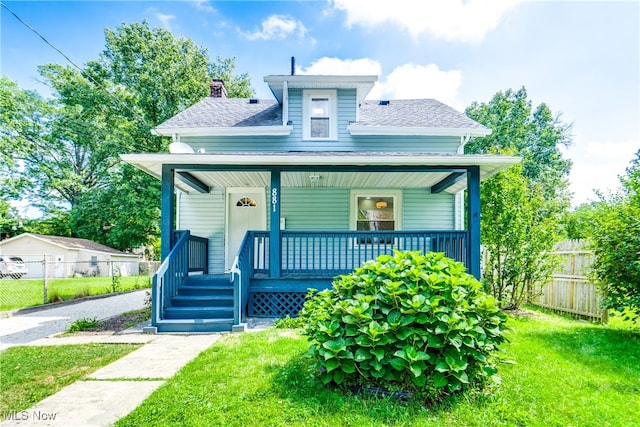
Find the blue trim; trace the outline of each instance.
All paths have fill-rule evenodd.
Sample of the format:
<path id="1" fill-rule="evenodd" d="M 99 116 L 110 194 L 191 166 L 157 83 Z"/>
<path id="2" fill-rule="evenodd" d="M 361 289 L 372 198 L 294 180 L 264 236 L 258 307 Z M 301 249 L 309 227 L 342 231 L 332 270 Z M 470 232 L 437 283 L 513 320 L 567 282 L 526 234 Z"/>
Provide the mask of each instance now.
<path id="1" fill-rule="evenodd" d="M 431 193 L 434 194 L 440 193 L 456 183 L 464 179 L 466 174 L 465 171 L 457 171 L 453 172 L 448 176 L 432 186 L 431 189 Z"/>
<path id="2" fill-rule="evenodd" d="M 272 278 L 279 278 L 281 274 L 281 250 L 280 227 L 281 188 L 281 175 L 279 170 L 271 171 L 271 189 L 269 194 L 270 200 L 270 222 L 269 255 L 269 263 L 271 275 Z"/>
<path id="3" fill-rule="evenodd" d="M 168 256 L 172 248 L 173 232 L 175 229 L 175 211 L 174 188 L 174 168 L 170 165 L 163 165 L 162 168 L 161 193 L 161 260 L 165 260 Z"/>
<path id="4" fill-rule="evenodd" d="M 194 176 L 190 172 L 178 171 L 177 173 L 181 180 L 199 192 L 205 194 L 209 193 L 209 187 Z"/>
<path id="5" fill-rule="evenodd" d="M 254 165 L 215 165 L 193 164 L 164 164 L 179 171 L 252 171 L 275 172 L 299 172 L 327 170 L 333 172 L 435 172 L 454 172 L 464 170 L 475 166 L 466 165 L 444 166 L 406 165 L 397 166 L 379 165 L 310 165 L 306 166 L 298 165 L 276 165 L 272 166 Z"/>
<path id="6" fill-rule="evenodd" d="M 468 271 L 478 279 L 481 279 L 480 258 L 481 232 L 480 231 L 480 171 L 479 166 L 472 166 L 467 169 L 468 201 L 468 209 L 469 251 L 469 260 Z"/>

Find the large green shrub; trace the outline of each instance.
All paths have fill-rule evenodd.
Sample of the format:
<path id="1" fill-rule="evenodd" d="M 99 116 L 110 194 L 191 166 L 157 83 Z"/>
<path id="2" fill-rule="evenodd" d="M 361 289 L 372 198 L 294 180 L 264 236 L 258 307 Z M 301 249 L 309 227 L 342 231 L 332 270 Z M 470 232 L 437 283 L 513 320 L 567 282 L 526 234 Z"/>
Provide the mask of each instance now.
<path id="1" fill-rule="evenodd" d="M 435 397 L 484 383 L 496 373 L 496 348 L 503 341 L 506 317 L 499 308 L 495 299 L 481 290 L 482 286 L 474 277 L 466 273 L 464 265 L 447 258 L 442 253 L 396 252 L 393 256 L 384 255 L 357 268 L 352 274 L 340 276 L 334 280 L 333 288 L 309 295 L 300 314 L 304 324 L 304 331 L 311 343 L 309 354 L 314 359 L 323 382 L 351 385 L 355 384 L 405 390 L 422 393 Z"/>

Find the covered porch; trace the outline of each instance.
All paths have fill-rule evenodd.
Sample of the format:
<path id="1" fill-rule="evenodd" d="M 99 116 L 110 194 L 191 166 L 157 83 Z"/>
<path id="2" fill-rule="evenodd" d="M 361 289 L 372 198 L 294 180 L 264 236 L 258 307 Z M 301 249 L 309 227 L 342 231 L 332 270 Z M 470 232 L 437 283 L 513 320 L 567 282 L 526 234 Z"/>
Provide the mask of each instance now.
<path id="1" fill-rule="evenodd" d="M 465 264 L 470 274 L 480 277 L 480 181 L 520 160 L 515 157 L 370 153 L 253 153 L 249 154 L 155 154 L 122 156 L 125 160 L 162 180 L 162 217 L 161 232 L 163 265 L 154 279 L 152 323 L 160 330 L 183 330 L 188 322 L 188 330 L 228 330 L 234 325 L 241 325 L 247 317 L 297 315 L 308 289 L 327 289 L 336 275 L 348 273 L 366 261 L 397 250 L 439 251 Z M 319 186 L 311 177 L 320 176 L 322 186 L 388 189 L 420 188 L 427 194 L 446 192 L 455 195 L 466 189 L 466 201 L 459 199 L 459 206 L 464 206 L 465 229 L 416 228 L 398 227 L 392 230 L 324 229 L 288 229 L 282 221 L 282 191 L 288 187 Z M 267 228 L 247 230 L 224 274 L 210 274 L 211 250 L 188 231 L 176 232 L 176 190 L 206 194 L 216 187 L 266 188 Z M 196 284 L 211 293 L 201 298 L 212 310 L 183 311 L 179 318 L 168 317 Z"/>

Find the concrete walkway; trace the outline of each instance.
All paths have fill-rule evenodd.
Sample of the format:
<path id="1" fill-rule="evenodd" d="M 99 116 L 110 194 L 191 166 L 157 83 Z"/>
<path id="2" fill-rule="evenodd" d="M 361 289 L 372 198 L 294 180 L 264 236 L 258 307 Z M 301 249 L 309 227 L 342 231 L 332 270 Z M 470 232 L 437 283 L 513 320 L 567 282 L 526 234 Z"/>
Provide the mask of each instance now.
<path id="1" fill-rule="evenodd" d="M 134 343 L 147 342 L 141 348 L 91 374 L 85 379 L 72 384 L 25 411 L 3 414 L 4 421 L 0 426 L 77 426 L 81 427 L 110 426 L 137 407 L 153 392 L 185 365 L 214 343 L 222 335 L 218 334 L 196 335 L 143 335 L 135 328 L 132 332 L 115 335 L 85 335 L 81 334 L 64 337 L 51 337 L 29 343 L 29 345 L 49 345 L 78 344 L 92 342 L 130 342 Z"/>
<path id="2" fill-rule="evenodd" d="M 81 318 L 96 318 L 100 320 L 115 316 L 123 313 L 144 308 L 145 290 L 63 303 L 37 307 L 16 312 L 11 317 L 0 319 L 0 350 L 16 345 L 25 345 L 66 330 L 68 325 Z"/>

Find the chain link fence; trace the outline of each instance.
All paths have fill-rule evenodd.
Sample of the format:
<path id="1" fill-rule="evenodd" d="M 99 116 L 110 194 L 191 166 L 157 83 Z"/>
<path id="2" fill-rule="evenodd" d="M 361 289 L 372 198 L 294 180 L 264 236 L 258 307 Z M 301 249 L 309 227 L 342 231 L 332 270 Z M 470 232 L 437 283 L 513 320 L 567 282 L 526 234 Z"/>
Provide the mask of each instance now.
<path id="1" fill-rule="evenodd" d="M 123 259 L 76 261 L 65 261 L 58 257 L 45 255 L 39 256 L 28 256 L 12 255 L 22 259 L 26 268 L 15 266 L 10 269 L 0 270 L 0 311 L 7 311 L 90 296 L 148 288 L 151 284 L 151 278 L 159 266 L 160 262 L 149 262 L 136 259 Z"/>

